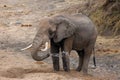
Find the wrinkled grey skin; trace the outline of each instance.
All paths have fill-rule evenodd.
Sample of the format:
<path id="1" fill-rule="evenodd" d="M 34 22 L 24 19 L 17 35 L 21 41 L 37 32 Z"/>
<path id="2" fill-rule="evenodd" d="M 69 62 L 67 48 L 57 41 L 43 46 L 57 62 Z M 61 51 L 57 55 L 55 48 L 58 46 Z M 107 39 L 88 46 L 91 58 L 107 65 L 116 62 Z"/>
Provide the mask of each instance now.
<path id="1" fill-rule="evenodd" d="M 88 69 L 88 65 L 92 51 L 94 47 L 96 41 L 97 35 L 97 31 L 92 21 L 86 16 L 82 14 L 76 14 L 74 15 L 58 15 L 48 19 L 45 22 L 43 19 L 43 22 L 45 24 L 39 24 L 43 26 L 46 28 L 42 31 L 42 35 L 40 31 L 39 30 L 33 42 L 32 56 L 33 58 L 34 59 L 38 61 L 42 60 L 48 57 L 50 55 L 48 54 L 47 54 L 41 57 L 39 56 L 37 56 L 37 51 L 41 44 L 41 43 L 45 43 L 43 41 L 47 41 L 49 37 L 51 47 L 51 51 L 53 63 L 53 67 L 55 71 L 59 71 L 59 58 L 60 48 L 61 48 L 63 64 L 63 67 L 65 71 L 70 71 L 70 68 L 69 55 L 71 51 L 71 50 L 75 50 L 78 54 L 79 58 L 79 61 L 78 68 L 75 70 L 83 72 L 85 74 L 87 74 Z M 43 39 L 41 42 L 41 36 Z M 43 37 L 44 34 L 45 37 Z"/>
<path id="2" fill-rule="evenodd" d="M 79 58 L 79 61 L 78 68 L 75 70 L 83 72 L 85 74 L 87 74 L 88 69 L 88 65 L 90 57 L 94 48 L 95 43 L 96 41 L 97 35 L 97 31 L 94 24 L 93 23 L 88 17 L 82 14 L 77 14 L 75 15 L 59 15 L 54 17 L 53 20 L 49 21 L 53 24 L 56 25 L 56 30 L 54 31 L 53 32 L 54 35 L 52 39 L 51 40 L 51 53 L 53 54 L 52 58 L 53 60 L 53 65 L 55 70 L 59 70 L 59 57 L 55 56 L 54 55 L 59 55 L 59 48 L 61 48 L 63 64 L 63 67 L 65 71 L 70 71 L 70 68 L 69 55 L 71 51 L 71 50 L 75 50 L 78 54 Z"/>
<path id="3" fill-rule="evenodd" d="M 48 29 L 52 26 L 48 23 L 50 22 L 48 20 L 50 19 L 42 19 L 40 22 L 39 29 L 33 41 L 32 46 L 30 49 L 32 58 L 37 61 L 39 61 L 44 60 L 44 59 L 49 57 L 51 55 L 47 54 L 46 54 L 42 56 L 38 56 L 38 54 L 39 48 L 43 45 L 41 44 L 46 44 L 44 43 L 49 41 L 48 33 Z"/>

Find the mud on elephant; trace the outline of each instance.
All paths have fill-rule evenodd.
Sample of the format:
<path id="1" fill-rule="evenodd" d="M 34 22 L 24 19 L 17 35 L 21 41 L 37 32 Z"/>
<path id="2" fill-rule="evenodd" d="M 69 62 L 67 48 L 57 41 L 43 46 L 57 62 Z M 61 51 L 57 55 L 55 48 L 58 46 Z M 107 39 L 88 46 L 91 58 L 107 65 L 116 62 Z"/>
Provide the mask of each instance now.
<path id="1" fill-rule="evenodd" d="M 71 50 L 75 50 L 78 54 L 79 58 L 78 68 L 75 70 L 80 71 L 86 74 L 88 70 L 88 65 L 90 58 L 91 55 L 94 48 L 97 36 L 97 31 L 94 24 L 93 23 L 88 17 L 82 14 L 76 14 L 74 15 L 59 15 L 48 18 L 41 20 L 40 27 L 40 28 L 37 33 L 33 41 L 31 48 L 31 53 L 34 60 L 40 61 L 50 56 L 48 55 L 50 54 L 46 54 L 43 56 L 38 56 L 37 54 L 38 50 L 41 46 L 41 45 L 50 40 L 50 52 L 52 57 L 53 63 L 53 67 L 55 71 L 59 71 L 60 67 L 59 66 L 59 55 L 61 51 L 63 64 L 63 69 L 66 71 L 70 71 L 70 64 L 69 57 Z"/>

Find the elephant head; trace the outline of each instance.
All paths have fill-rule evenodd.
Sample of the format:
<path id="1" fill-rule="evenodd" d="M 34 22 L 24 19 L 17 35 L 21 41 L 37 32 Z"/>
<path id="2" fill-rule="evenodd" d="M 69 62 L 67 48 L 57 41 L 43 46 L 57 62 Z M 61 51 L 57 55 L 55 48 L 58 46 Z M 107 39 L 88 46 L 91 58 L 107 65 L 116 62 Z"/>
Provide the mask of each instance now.
<path id="1" fill-rule="evenodd" d="M 38 56 L 38 52 L 39 50 L 43 51 L 47 50 L 49 40 L 48 29 L 52 26 L 48 23 L 50 22 L 48 20 L 50 19 L 45 18 L 47 19 L 42 19 L 40 22 L 39 26 L 39 30 L 37 32 L 33 41 L 31 45 L 25 48 L 21 49 L 22 50 L 26 50 L 26 49 L 30 50 L 32 58 L 37 61 L 39 61 L 43 60 L 48 57 L 49 57 L 49 54 L 45 53 L 44 55 L 40 56 Z M 45 44 L 45 48 L 44 49 L 40 48 Z"/>
<path id="2" fill-rule="evenodd" d="M 75 27 L 76 27 L 74 23 L 69 19 L 61 15 L 60 16 L 56 16 L 50 20 L 50 23 L 56 26 L 56 28 L 53 33 L 54 33 L 54 36 L 52 36 L 54 41 L 54 42 L 58 43 L 56 42 L 60 42 L 60 41 L 73 35 L 76 29 Z M 52 31 L 51 30 L 51 32 L 52 32 Z"/>

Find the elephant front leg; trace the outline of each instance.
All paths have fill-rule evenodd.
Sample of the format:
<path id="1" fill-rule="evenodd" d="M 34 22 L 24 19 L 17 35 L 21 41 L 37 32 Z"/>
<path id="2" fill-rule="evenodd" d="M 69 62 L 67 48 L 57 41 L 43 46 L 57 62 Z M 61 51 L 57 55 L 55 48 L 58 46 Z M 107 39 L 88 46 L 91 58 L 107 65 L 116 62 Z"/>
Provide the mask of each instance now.
<path id="1" fill-rule="evenodd" d="M 55 71 L 59 71 L 60 67 L 59 66 L 59 53 L 52 53 L 52 55 L 53 67 Z"/>
<path id="2" fill-rule="evenodd" d="M 73 37 L 73 36 L 69 38 L 68 38 L 63 41 L 63 44 L 61 48 L 62 52 L 62 57 L 63 65 L 63 69 L 66 71 L 70 71 L 70 66 L 69 53 L 70 53 L 72 49 Z"/>
<path id="3" fill-rule="evenodd" d="M 66 71 L 70 71 L 70 64 L 69 57 L 69 53 L 68 52 L 64 52 L 63 50 L 62 55 L 63 67 L 64 70 Z"/>
<path id="4" fill-rule="evenodd" d="M 59 46 L 58 46 L 53 42 L 51 40 L 51 51 L 53 64 L 53 67 L 55 71 L 59 71 L 60 70 L 59 63 Z"/>

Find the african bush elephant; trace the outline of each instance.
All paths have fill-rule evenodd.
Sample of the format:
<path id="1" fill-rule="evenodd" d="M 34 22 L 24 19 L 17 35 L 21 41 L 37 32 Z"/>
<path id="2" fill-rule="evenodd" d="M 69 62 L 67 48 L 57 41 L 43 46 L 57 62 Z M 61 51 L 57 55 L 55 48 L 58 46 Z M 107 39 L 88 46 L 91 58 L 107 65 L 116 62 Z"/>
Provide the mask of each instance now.
<path id="1" fill-rule="evenodd" d="M 38 50 L 41 45 L 47 41 L 50 40 L 50 50 L 53 62 L 53 67 L 55 71 L 59 71 L 60 67 L 59 66 L 59 54 L 61 49 L 63 64 L 63 69 L 66 71 L 70 71 L 70 68 L 69 55 L 71 51 L 71 50 L 75 50 L 78 54 L 79 58 L 79 61 L 78 68 L 75 70 L 80 71 L 86 74 L 88 70 L 88 65 L 92 51 L 93 51 L 97 36 L 97 31 L 94 24 L 93 23 L 88 17 L 83 14 L 79 13 L 81 14 L 69 15 L 59 15 L 48 18 L 41 20 L 40 27 L 40 31 L 39 29 L 33 41 L 31 49 L 31 53 L 34 60 L 40 61 L 50 56 L 48 55 L 50 54 L 46 54 L 43 56 L 38 56 L 37 53 Z"/>

